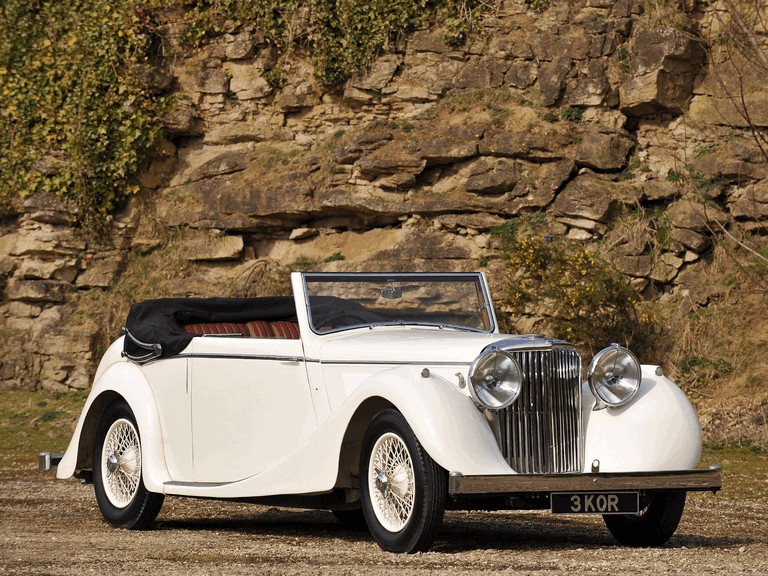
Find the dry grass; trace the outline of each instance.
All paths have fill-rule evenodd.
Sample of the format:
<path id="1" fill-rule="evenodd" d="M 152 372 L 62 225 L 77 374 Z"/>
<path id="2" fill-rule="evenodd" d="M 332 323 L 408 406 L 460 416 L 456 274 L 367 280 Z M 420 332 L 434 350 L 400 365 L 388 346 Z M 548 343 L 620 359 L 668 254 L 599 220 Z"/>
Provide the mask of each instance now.
<path id="1" fill-rule="evenodd" d="M 682 299 L 672 299 L 660 305 L 667 325 L 660 356 L 667 372 L 689 395 L 699 411 L 706 434 L 712 439 L 729 442 L 756 442 L 768 446 L 768 359 L 765 352 L 768 348 L 768 294 L 752 279 L 768 277 L 768 268 L 759 257 L 750 256 L 748 252 L 721 243 L 715 249 L 706 282 L 713 294 L 705 308 L 698 306 L 691 311 L 690 303 Z M 752 244 L 761 251 L 760 241 Z"/>

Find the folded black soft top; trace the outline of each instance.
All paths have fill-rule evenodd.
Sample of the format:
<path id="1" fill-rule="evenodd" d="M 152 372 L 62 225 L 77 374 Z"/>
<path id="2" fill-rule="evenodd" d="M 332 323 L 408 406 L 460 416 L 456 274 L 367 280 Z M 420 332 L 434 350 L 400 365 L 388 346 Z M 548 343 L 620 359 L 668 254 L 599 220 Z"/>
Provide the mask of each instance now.
<path id="1" fill-rule="evenodd" d="M 143 301 L 132 305 L 125 324 L 125 328 L 132 338 L 126 337 L 124 343 L 124 353 L 130 357 L 140 357 L 147 354 L 148 349 L 137 345 L 135 340 L 153 346 L 158 353 L 152 357 L 170 357 L 178 354 L 188 346 L 194 336 L 184 330 L 184 325 L 196 323 L 218 323 L 222 322 L 243 323 L 254 320 L 276 320 L 297 321 L 294 301 L 292 297 L 262 297 L 258 298 L 166 298 Z"/>

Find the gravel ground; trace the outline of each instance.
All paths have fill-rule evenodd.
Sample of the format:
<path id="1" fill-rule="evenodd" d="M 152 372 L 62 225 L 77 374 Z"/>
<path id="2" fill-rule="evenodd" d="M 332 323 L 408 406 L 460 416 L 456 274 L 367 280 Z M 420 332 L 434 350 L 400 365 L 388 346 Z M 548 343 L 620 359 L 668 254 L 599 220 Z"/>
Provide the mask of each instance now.
<path id="1" fill-rule="evenodd" d="M 364 532 L 353 532 L 342 527 L 330 513 L 167 497 L 154 530 L 137 532 L 112 529 L 102 522 L 91 488 L 74 480 L 58 481 L 48 472 L 0 470 L 0 574 L 164 574 L 168 575 L 307 574 L 464 574 L 502 573 L 527 574 L 768 574 L 768 500 L 763 495 L 756 501 L 730 498 L 727 491 L 717 496 L 708 493 L 690 495 L 680 527 L 666 547 L 654 549 L 633 549 L 617 547 L 598 517 L 554 517 L 546 512 L 447 512 L 443 531 L 429 553 L 399 555 L 382 552 Z"/>

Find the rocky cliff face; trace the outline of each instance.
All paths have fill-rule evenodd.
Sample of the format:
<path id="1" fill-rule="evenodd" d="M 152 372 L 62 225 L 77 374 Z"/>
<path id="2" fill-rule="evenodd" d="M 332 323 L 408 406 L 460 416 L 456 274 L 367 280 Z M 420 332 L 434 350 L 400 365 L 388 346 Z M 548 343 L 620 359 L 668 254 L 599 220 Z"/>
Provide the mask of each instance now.
<path id="1" fill-rule="evenodd" d="M 539 15 L 521 1 L 501 2 L 467 46 L 446 46 L 441 28 L 421 30 L 398 44 L 338 90 L 317 85 L 308 61 L 298 56 L 281 63 L 279 88 L 264 79 L 276 77 L 276 55 L 255 30 L 239 30 L 217 37 L 197 51 L 175 59 L 156 78 L 178 88 L 175 104 L 163 120 L 167 136 L 142 178 L 143 190 L 114 220 L 110 238 L 86 239 L 68 225 L 72 207 L 48 197 L 28 197 L 23 215 L 0 224 L 0 330 L 3 354 L 0 360 L 0 387 L 87 388 L 103 341 L 117 335 L 103 333 L 126 315 L 128 301 L 152 295 L 260 294 L 274 288 L 276 274 L 285 269 L 428 270 L 486 270 L 500 291 L 499 264 L 492 229 L 512 219 L 544 214 L 547 234 L 594 246 L 645 294 L 686 293 L 694 305 L 705 305 L 711 294 L 704 277 L 714 236 L 726 231 L 738 235 L 768 232 L 768 163 L 752 132 L 768 128 L 768 98 L 762 74 L 739 56 L 720 54 L 715 40 L 728 16 L 714 3 L 702 2 L 690 11 L 687 32 L 645 12 L 639 0 L 558 2 Z M 748 118 L 739 104 L 748 103 Z"/>

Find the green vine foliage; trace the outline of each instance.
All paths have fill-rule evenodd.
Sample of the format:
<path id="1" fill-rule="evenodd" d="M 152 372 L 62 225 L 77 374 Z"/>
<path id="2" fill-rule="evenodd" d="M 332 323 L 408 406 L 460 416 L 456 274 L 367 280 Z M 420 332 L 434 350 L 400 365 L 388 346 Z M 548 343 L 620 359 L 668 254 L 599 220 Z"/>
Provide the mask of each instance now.
<path id="1" fill-rule="evenodd" d="M 348 78 L 352 71 L 366 67 L 384 46 L 423 23 L 427 13 L 427 0 L 375 0 L 367 2 L 356 0 L 315 0 L 313 13 L 314 29 L 311 50 L 319 80 L 328 85 L 342 82 Z"/>
<path id="2" fill-rule="evenodd" d="M 38 0 L 5 0 L 0 7 L 0 215 L 13 212 L 24 197 L 34 192 L 47 192 L 73 201 L 77 208 L 73 222 L 87 228 L 96 228 L 107 220 L 112 210 L 128 195 L 138 190 L 133 178 L 158 136 L 155 120 L 161 103 L 138 78 L 137 67 L 145 62 L 151 39 L 146 32 L 141 10 L 135 9 L 135 3 L 122 0 L 70 0 L 66 2 Z"/>
<path id="3" fill-rule="evenodd" d="M 318 80 L 328 86 L 341 83 L 357 71 L 370 64 L 380 51 L 406 34 L 434 19 L 445 23 L 448 41 L 461 42 L 488 3 L 482 0 L 67 0 L 3 0 L 0 4 L 0 219 L 19 210 L 23 198 L 37 192 L 51 193 L 74 202 L 73 223 L 96 231 L 110 220 L 113 210 L 139 189 L 135 177 L 147 161 L 160 134 L 157 120 L 169 98 L 158 93 L 142 78 L 149 78 L 157 43 L 162 43 L 159 31 L 172 20 L 184 24 L 189 42 L 200 42 L 207 37 L 248 27 L 258 30 L 286 60 L 298 48 L 312 55 Z M 280 62 L 272 74 L 279 75 Z"/>
<path id="4" fill-rule="evenodd" d="M 155 0 L 162 6 L 171 10 L 175 17 L 184 20 L 187 25 L 186 36 L 192 43 L 197 43 L 207 37 L 235 30 L 245 25 L 254 26 L 275 46 L 286 47 L 288 43 L 298 40 L 293 33 L 307 3 L 297 0 Z"/>
<path id="5" fill-rule="evenodd" d="M 208 35 L 234 30 L 245 25 L 254 26 L 285 55 L 298 46 L 306 48 L 312 57 L 318 81 L 327 86 L 337 85 L 348 79 L 353 73 L 366 67 L 381 51 L 407 34 L 436 20 L 444 25 L 446 41 L 454 46 L 463 43 L 485 10 L 493 3 L 483 0 L 165 0 L 166 6 L 180 8 L 188 25 L 188 36 L 197 42 Z"/>

